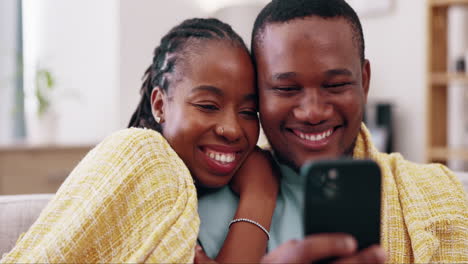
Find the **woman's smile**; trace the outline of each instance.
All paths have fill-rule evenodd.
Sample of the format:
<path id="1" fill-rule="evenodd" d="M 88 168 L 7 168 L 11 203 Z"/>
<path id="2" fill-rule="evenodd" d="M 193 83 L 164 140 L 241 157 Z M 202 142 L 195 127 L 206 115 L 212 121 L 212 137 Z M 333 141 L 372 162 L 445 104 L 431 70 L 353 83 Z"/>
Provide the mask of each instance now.
<path id="1" fill-rule="evenodd" d="M 240 149 L 222 145 L 205 145 L 199 148 L 203 154 L 201 154 L 209 170 L 210 170 L 215 174 L 219 174 L 223 175 L 232 173 L 234 169 L 236 169 L 238 165 L 242 155 L 245 155 L 245 152 Z"/>

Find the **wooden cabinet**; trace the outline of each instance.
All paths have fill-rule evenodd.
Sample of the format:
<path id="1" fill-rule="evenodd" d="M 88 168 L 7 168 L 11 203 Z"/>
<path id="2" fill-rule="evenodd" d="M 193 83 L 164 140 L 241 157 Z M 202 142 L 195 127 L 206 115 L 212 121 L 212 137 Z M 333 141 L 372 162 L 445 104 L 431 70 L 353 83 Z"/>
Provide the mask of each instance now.
<path id="1" fill-rule="evenodd" d="M 454 149 L 449 148 L 447 142 L 447 111 L 448 87 L 450 82 L 455 81 L 466 83 L 468 85 L 468 73 L 452 73 L 448 71 L 447 56 L 448 9 L 451 5 L 466 5 L 468 8 L 468 0 L 428 0 L 428 73 L 427 110 L 427 128 L 428 134 L 426 148 L 426 158 L 428 162 L 437 162 L 446 163 L 448 159 L 453 158 L 468 161 L 468 149 L 464 148 Z"/>
<path id="2" fill-rule="evenodd" d="M 45 146 L 43 147 L 8 147 L 0 148 L 0 195 L 13 194 L 50 193 L 55 193 L 65 179 L 72 170 L 92 147 L 71 147 Z"/>

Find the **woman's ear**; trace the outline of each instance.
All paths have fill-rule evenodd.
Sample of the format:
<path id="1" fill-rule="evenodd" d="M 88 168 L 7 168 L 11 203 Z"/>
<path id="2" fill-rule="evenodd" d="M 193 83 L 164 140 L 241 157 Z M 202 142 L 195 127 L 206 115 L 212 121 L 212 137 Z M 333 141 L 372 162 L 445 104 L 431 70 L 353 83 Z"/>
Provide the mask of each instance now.
<path id="1" fill-rule="evenodd" d="M 161 123 L 160 124 L 164 122 L 164 112 L 165 96 L 164 92 L 159 88 L 161 87 L 155 87 L 152 92 L 151 95 L 151 107 L 153 116 L 157 123 Z"/>

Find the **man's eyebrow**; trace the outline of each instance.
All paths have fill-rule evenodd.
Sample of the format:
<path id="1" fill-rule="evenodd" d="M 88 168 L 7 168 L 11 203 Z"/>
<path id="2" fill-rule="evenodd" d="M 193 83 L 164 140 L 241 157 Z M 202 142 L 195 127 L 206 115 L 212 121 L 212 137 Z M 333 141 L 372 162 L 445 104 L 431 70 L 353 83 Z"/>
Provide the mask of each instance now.
<path id="1" fill-rule="evenodd" d="M 276 73 L 272 75 L 272 78 L 275 80 L 284 80 L 296 77 L 297 75 L 297 73 L 293 72 L 285 72 L 281 73 Z"/>
<path id="2" fill-rule="evenodd" d="M 353 75 L 351 71 L 347 69 L 330 69 L 332 70 L 328 70 L 324 73 L 329 77 L 335 76 L 338 75 L 342 75 L 351 76 Z"/>
<path id="3" fill-rule="evenodd" d="M 193 94 L 197 92 L 202 92 L 204 91 L 208 92 L 213 93 L 218 96 L 223 96 L 224 94 L 224 92 L 220 89 L 214 86 L 206 85 L 201 85 L 191 89 L 193 90 L 189 93 L 192 94 Z"/>

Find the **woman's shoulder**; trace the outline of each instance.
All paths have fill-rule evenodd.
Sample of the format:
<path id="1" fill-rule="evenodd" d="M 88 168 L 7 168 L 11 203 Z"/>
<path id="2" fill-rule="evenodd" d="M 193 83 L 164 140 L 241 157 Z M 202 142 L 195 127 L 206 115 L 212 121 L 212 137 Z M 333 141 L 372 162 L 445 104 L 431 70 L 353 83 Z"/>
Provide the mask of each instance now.
<path id="1" fill-rule="evenodd" d="M 117 131 L 107 137 L 85 156 L 75 168 L 67 179 L 68 184 L 77 185 L 84 183 L 90 184 L 94 186 L 121 186 L 124 182 L 127 184 L 145 179 L 159 186 L 163 179 L 175 181 L 174 177 L 170 178 L 176 172 L 180 172 L 180 174 L 191 179 L 190 174 L 185 165 L 161 134 L 154 130 L 135 128 L 130 128 Z"/>
<path id="2" fill-rule="evenodd" d="M 115 132 L 108 136 L 92 150 L 88 154 L 85 158 L 87 160 L 97 160 L 101 161 L 106 160 L 111 163 L 115 163 L 121 161 L 137 163 L 148 162 L 159 162 L 163 160 L 178 158 L 178 156 L 165 139 L 160 133 L 154 130 L 141 128 L 127 128 Z"/>
<path id="3" fill-rule="evenodd" d="M 101 144 L 112 144 L 116 145 L 124 143 L 131 144 L 138 144 L 142 142 L 149 141 L 156 143 L 164 143 L 164 137 L 158 132 L 152 129 L 140 128 L 130 127 L 132 128 L 128 128 L 116 131 L 104 139 Z"/>
<path id="4" fill-rule="evenodd" d="M 112 148 L 115 151 L 121 149 L 125 149 L 127 150 L 132 149 L 135 151 L 144 149 L 159 148 L 164 149 L 171 148 L 169 144 L 161 134 L 155 130 L 143 128 L 136 128 L 132 127 L 116 131 L 104 139 L 97 147 L 101 147 L 103 146 Z"/>

